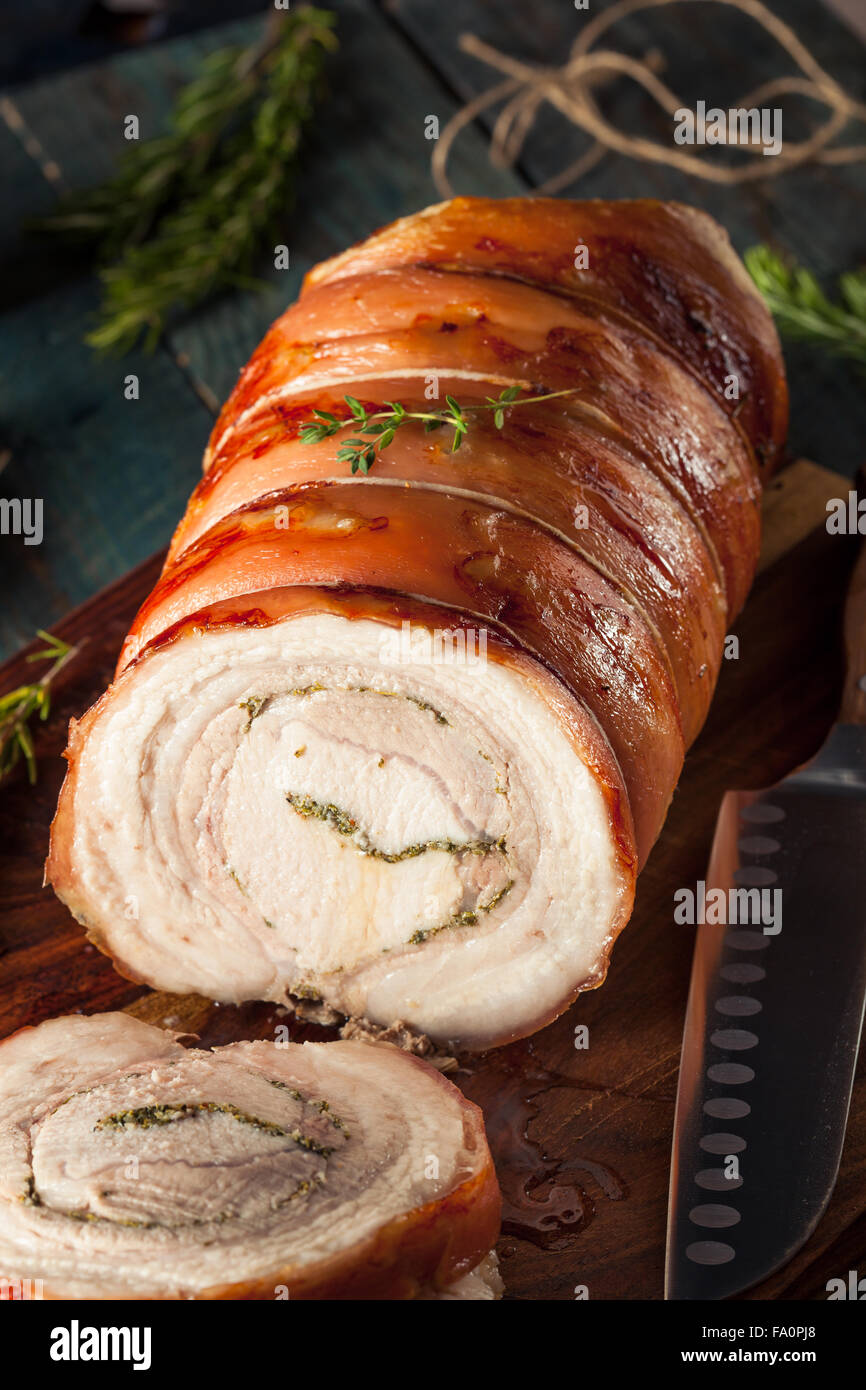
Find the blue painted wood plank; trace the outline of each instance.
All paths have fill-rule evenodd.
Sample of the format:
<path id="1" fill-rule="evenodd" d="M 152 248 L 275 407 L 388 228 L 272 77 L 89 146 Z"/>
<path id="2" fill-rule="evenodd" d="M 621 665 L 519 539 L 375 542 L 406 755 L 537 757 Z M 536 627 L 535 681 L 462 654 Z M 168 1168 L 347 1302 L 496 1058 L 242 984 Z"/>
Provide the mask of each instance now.
<path id="1" fill-rule="evenodd" d="M 0 535 L 0 650 L 11 652 L 31 637 L 36 627 L 49 627 L 61 615 L 164 544 L 198 475 L 200 455 L 210 426 L 210 416 L 167 354 L 134 355 L 121 362 L 96 360 L 80 343 L 82 325 L 95 307 L 94 284 L 82 281 L 4 315 L 0 323 L 0 417 L 3 421 L 2 445 L 11 455 L 0 480 L 0 493 L 5 497 L 44 499 L 44 536 L 40 546 L 26 545 L 22 536 Z M 130 373 L 139 376 L 139 400 L 125 399 L 124 380 Z"/>
<path id="2" fill-rule="evenodd" d="M 8 652 L 166 543 L 197 477 L 212 416 L 167 348 L 118 360 L 100 360 L 81 342 L 98 305 L 98 283 L 79 255 L 61 243 L 21 233 L 24 220 L 49 211 L 62 184 L 45 176 L 44 164 L 55 166 L 64 187 L 87 186 L 107 176 L 124 147 L 123 116 L 134 111 L 145 135 L 161 129 L 178 87 L 194 73 L 203 54 L 226 42 L 247 42 L 260 25 L 245 22 L 145 51 L 134 52 L 95 70 L 82 69 L 5 95 L 5 118 L 0 121 L 0 176 L 13 193 L 0 210 L 0 249 L 6 269 L 0 318 L 0 458 L 8 459 L 0 480 L 0 497 L 43 499 L 44 535 L 41 545 L 25 545 L 23 536 L 0 535 L 0 653 Z M 132 373 L 139 378 L 139 399 L 125 399 L 123 380 Z"/>
<path id="3" fill-rule="evenodd" d="M 201 399 L 217 403 L 229 392 L 239 370 L 272 319 L 291 301 L 308 266 L 394 217 L 434 198 L 424 120 L 431 113 L 445 120 L 453 107 L 445 92 L 377 10 L 363 0 L 340 0 L 340 50 L 329 72 L 330 89 L 306 149 L 298 199 L 276 236 L 290 246 L 291 269 L 281 273 L 265 262 L 266 294 L 229 295 L 189 316 L 172 331 L 157 356 L 101 362 L 80 342 L 97 302 L 97 283 L 61 245 L 26 242 L 29 270 L 21 290 L 28 298 L 0 313 L 0 404 L 12 456 L 3 479 L 4 495 L 45 498 L 45 537 L 41 547 L 25 547 L 20 537 L 0 537 L 0 571 L 5 599 L 0 624 L 0 655 L 167 541 L 196 478 L 210 419 Z M 122 117 L 135 112 L 145 135 L 162 127 L 176 90 L 195 70 L 202 54 L 227 42 L 249 42 L 259 33 L 260 21 L 247 21 L 122 56 L 98 68 L 80 69 L 14 92 L 15 111 L 70 187 L 88 186 L 105 177 L 124 148 Z M 35 159 L 0 125 L 0 171 L 15 174 L 17 217 L 42 213 L 52 193 Z M 484 192 L 505 193 L 520 187 L 513 175 L 487 170 L 482 138 L 474 136 L 461 154 L 465 172 L 477 165 Z M 121 382 L 128 371 L 141 376 L 141 400 L 124 402 Z M 0 214 L 0 237 L 15 230 Z"/>
<path id="4" fill-rule="evenodd" d="M 193 315 L 169 334 L 171 345 L 188 357 L 192 371 L 222 401 L 233 386 L 239 371 L 271 322 L 296 295 L 303 275 L 311 265 L 362 238 L 386 222 L 439 200 L 429 171 L 433 144 L 425 136 L 425 117 L 435 115 L 443 125 L 456 108 L 453 99 L 385 18 L 367 0 L 341 0 L 332 7 L 337 10 L 340 47 L 327 66 L 328 93 L 305 143 L 296 201 L 275 238 L 290 247 L 290 270 L 280 272 L 264 261 L 261 271 L 272 287 L 263 295 L 233 295 Z M 473 180 L 476 192 L 499 196 L 522 191 L 524 185 L 514 174 L 490 168 L 480 133 L 470 132 L 458 155 L 457 167 L 464 178 Z"/>

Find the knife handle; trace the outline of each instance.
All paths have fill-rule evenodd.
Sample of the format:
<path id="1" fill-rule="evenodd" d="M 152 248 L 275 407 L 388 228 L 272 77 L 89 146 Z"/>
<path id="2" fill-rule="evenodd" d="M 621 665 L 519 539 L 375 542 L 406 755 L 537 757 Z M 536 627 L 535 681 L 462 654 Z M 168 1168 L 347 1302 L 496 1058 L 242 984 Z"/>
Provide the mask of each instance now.
<path id="1" fill-rule="evenodd" d="M 848 589 L 844 614 L 844 637 L 846 668 L 845 679 L 839 717 L 841 723 L 866 724 L 866 542 L 860 548 Z"/>

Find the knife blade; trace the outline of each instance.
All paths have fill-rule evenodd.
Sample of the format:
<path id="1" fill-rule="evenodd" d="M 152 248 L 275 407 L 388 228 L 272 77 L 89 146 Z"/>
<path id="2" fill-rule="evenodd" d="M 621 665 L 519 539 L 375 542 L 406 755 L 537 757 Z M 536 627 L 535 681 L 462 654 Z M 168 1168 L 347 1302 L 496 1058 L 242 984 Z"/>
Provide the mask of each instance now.
<path id="1" fill-rule="evenodd" d="M 816 757 L 774 786 L 760 791 L 726 793 L 720 810 L 706 878 L 704 922 L 697 929 L 675 1112 L 668 1213 L 665 1285 L 666 1299 L 719 1300 L 747 1290 L 787 1263 L 810 1236 L 829 1202 L 839 1170 L 866 1002 L 866 663 L 866 549 L 857 561 L 846 605 L 845 624 L 848 670 L 840 717 Z"/>

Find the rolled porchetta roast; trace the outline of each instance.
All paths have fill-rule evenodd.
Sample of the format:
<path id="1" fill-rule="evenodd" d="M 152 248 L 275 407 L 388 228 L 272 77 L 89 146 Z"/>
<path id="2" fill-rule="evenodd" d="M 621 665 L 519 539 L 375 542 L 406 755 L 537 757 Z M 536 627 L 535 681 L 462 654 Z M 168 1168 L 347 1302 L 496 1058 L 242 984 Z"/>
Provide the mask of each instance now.
<path id="1" fill-rule="evenodd" d="M 663 203 L 460 198 L 399 222 L 308 274 L 299 300 L 270 328 L 216 422 L 198 484 L 156 587 L 134 620 L 111 689 L 70 731 L 69 768 L 54 823 L 47 878 L 122 973 L 160 988 L 229 1000 L 305 998 L 386 1027 L 398 1020 L 452 1048 L 481 1049 L 532 1033 L 604 977 L 612 942 L 630 915 L 636 876 L 660 830 L 688 747 L 703 723 L 718 674 L 725 634 L 747 595 L 759 550 L 761 477 L 772 468 L 785 436 L 787 397 L 779 345 L 770 316 L 721 229 L 700 211 Z M 305 423 L 398 405 L 411 415 L 441 408 L 452 398 L 469 424 L 456 452 L 450 430 L 404 420 L 365 476 L 337 457 L 352 429 L 311 441 Z M 516 397 L 499 412 L 477 408 L 505 392 Z"/>
<path id="2" fill-rule="evenodd" d="M 502 1292 L 492 1246 L 499 1232 L 500 1198 L 479 1110 L 433 1068 L 387 1043 L 347 1042 L 292 1044 L 244 1041 L 210 1051 L 184 1049 L 171 1034 L 118 1013 L 53 1019 L 0 1043 L 0 1281 L 7 1290 L 29 1279 L 47 1299 L 264 1299 L 415 1298 L 490 1299 Z"/>

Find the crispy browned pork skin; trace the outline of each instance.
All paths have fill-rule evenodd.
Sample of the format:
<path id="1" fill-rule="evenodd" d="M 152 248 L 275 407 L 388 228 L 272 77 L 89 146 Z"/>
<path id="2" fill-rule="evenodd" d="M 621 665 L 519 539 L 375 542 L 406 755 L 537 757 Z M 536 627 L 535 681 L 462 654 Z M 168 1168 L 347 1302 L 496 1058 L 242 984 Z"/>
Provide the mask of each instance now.
<path id="1" fill-rule="evenodd" d="M 398 1019 L 441 1044 L 476 1050 L 532 1033 L 603 978 L 612 942 L 630 914 L 635 878 L 661 828 L 685 752 L 704 721 L 720 665 L 724 633 L 746 599 L 760 541 L 760 473 L 772 467 L 784 438 L 787 399 L 774 325 L 720 228 L 696 210 L 651 202 L 458 199 L 405 219 L 310 273 L 300 298 L 271 328 L 214 425 L 203 477 L 175 534 L 163 576 L 133 623 L 111 689 L 71 731 L 68 773 L 53 830 L 47 876 L 92 937 L 132 979 L 224 1000 L 318 998 L 339 1012 L 386 1026 Z M 490 416 L 473 415 L 462 449 L 415 423 L 404 425 L 364 480 L 335 459 L 341 437 L 306 445 L 297 433 L 316 408 L 344 415 L 347 392 L 373 411 L 396 399 L 412 410 L 430 410 L 430 391 L 476 405 L 507 386 L 524 395 L 570 393 L 510 410 L 500 430 Z"/>
<path id="2" fill-rule="evenodd" d="M 53 1019 L 0 1043 L 0 1273 L 8 1289 L 25 1280 L 40 1280 L 45 1298 L 193 1299 L 492 1298 L 502 1291 L 491 1246 L 499 1232 L 500 1198 L 479 1110 L 433 1068 L 387 1043 L 349 1042 L 290 1044 L 245 1041 L 211 1051 L 186 1049 L 169 1033 L 118 1013 Z"/>

